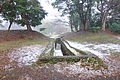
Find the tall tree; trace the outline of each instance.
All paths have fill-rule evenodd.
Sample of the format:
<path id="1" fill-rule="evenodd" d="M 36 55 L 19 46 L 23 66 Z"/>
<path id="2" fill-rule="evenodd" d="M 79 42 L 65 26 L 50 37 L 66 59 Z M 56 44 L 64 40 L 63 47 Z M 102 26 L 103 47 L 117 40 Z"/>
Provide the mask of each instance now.
<path id="1" fill-rule="evenodd" d="M 3 11 L 4 5 L 6 2 L 10 2 L 12 0 L 0 0 L 0 13 Z"/>
<path id="2" fill-rule="evenodd" d="M 26 1 L 22 1 L 19 3 L 17 4 L 22 6 L 22 10 L 19 10 L 19 12 L 21 16 L 22 20 L 21 18 L 18 22 L 19 25 L 19 23 L 23 26 L 27 25 L 25 26 L 27 26 L 27 30 L 32 30 L 31 27 L 32 25 L 34 27 L 41 24 L 41 20 L 46 17 L 44 16 L 48 14 L 43 10 L 43 9 L 38 1 L 39 0 L 28 0 Z M 27 1 L 27 5 L 26 3 Z"/>
<path id="3" fill-rule="evenodd" d="M 34 27 L 41 24 L 41 20 L 46 17 L 44 16 L 48 14 L 43 10 L 43 9 L 40 4 L 41 3 L 37 1 L 39 0 L 11 0 L 10 2 L 6 2 L 4 5 L 4 9 L 3 9 L 2 13 L 1 13 L 4 19 L 10 22 L 10 24 L 8 30 L 10 30 L 10 28 L 13 22 L 14 22 L 23 26 L 26 26 L 27 28 L 27 30 L 32 30 L 31 27 L 32 26 Z"/>
<path id="4" fill-rule="evenodd" d="M 90 25 L 91 17 L 91 10 L 93 2 L 92 0 L 56 0 L 54 3 L 54 7 L 60 9 L 58 10 L 62 10 L 63 14 L 66 14 L 67 11 L 67 15 L 68 13 L 70 17 L 69 18 L 71 26 L 72 29 L 73 27 L 73 25 L 78 32 L 80 29 L 81 29 L 85 31 L 86 30 L 87 30 Z M 64 7 L 63 4 L 66 4 Z"/>
<path id="5" fill-rule="evenodd" d="M 107 18 L 109 15 L 113 10 L 114 9 L 119 7 L 120 5 L 120 0 L 97 0 L 97 8 L 100 12 L 101 15 L 100 19 L 101 17 L 101 26 L 103 31 L 107 30 L 106 29 L 106 26 Z"/>
<path id="6" fill-rule="evenodd" d="M 16 16 L 17 18 L 16 7 L 16 3 L 15 5 L 14 1 L 11 0 L 10 2 L 5 2 L 4 5 L 4 9 L 2 11 L 2 16 L 4 19 L 5 20 L 9 21 L 10 25 L 9 23 L 8 31 L 9 31 L 13 22 L 15 22 Z"/>

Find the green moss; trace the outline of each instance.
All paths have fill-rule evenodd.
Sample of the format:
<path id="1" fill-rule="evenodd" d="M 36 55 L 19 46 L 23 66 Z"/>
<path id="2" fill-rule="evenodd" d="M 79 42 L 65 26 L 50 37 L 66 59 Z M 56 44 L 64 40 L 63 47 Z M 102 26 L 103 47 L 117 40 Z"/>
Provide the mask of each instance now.
<path id="1" fill-rule="evenodd" d="M 47 53 L 46 52 L 44 56 L 53 56 L 54 54 L 54 48 L 50 48 L 52 49 Z"/>
<path id="2" fill-rule="evenodd" d="M 50 44 L 48 44 L 43 52 L 39 57 L 39 58 L 44 57 L 50 56 L 54 56 L 54 42 L 53 44 L 54 41 L 50 42 L 48 43 Z"/>
<path id="3" fill-rule="evenodd" d="M 108 69 L 108 67 L 103 61 L 103 60 L 97 57 L 98 58 L 95 58 L 98 62 L 99 63 L 98 68 L 102 67 L 106 69 Z"/>
<path id="4" fill-rule="evenodd" d="M 102 66 L 104 69 L 108 69 L 108 66 L 105 64 L 104 63 L 100 58 L 96 57 L 97 58 L 88 57 L 87 59 L 83 59 L 81 65 L 81 66 L 85 67 L 86 66 L 90 66 L 94 69 L 96 70 L 101 68 Z"/>
<path id="5" fill-rule="evenodd" d="M 80 52 L 80 55 L 87 55 L 87 53 L 81 50 L 77 49 L 73 47 L 71 48 L 75 49 L 79 54 Z"/>
<path id="6" fill-rule="evenodd" d="M 69 47 L 73 48 L 76 52 L 80 53 L 80 55 L 87 55 L 87 53 L 83 51 L 73 47 L 65 40 L 63 38 L 63 42 L 64 40 L 69 46 Z"/>
<path id="7" fill-rule="evenodd" d="M 39 65 L 46 64 L 55 64 L 59 62 L 63 62 L 72 63 L 80 61 L 80 58 L 74 58 L 76 57 L 70 58 L 59 58 L 53 57 L 55 58 L 52 58 L 48 59 L 50 58 L 43 60 L 39 60 L 35 63 Z"/>
<path id="8" fill-rule="evenodd" d="M 105 64 L 104 63 L 100 58 L 96 57 L 92 58 L 94 57 L 72 57 L 68 58 L 70 57 L 66 58 L 60 58 L 56 57 L 52 57 L 50 58 L 40 59 L 35 63 L 38 65 L 51 64 L 55 64 L 59 62 L 62 62 L 73 63 L 77 62 L 82 61 L 82 62 L 81 66 L 85 67 L 86 66 L 90 66 L 94 69 L 96 70 L 101 68 L 102 66 L 104 69 L 108 69 L 108 66 Z"/>

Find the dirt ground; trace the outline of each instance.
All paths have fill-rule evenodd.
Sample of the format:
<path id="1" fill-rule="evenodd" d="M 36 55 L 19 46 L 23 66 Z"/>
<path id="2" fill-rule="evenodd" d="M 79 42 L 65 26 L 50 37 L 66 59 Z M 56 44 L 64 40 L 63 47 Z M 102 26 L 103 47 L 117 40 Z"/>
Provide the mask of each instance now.
<path id="1" fill-rule="evenodd" d="M 1 53 L 0 58 L 0 80 L 120 80 L 120 56 L 115 57 L 111 56 L 104 56 L 105 58 L 103 59 L 106 65 L 108 65 L 108 69 L 100 68 L 102 69 L 96 70 L 91 69 L 91 67 L 81 67 L 78 61 L 78 63 L 69 64 L 65 62 L 61 63 L 53 64 L 48 64 L 40 66 L 32 63 L 30 58 L 27 59 L 29 60 L 23 60 L 25 59 L 18 61 L 18 60 L 26 56 L 30 56 L 30 55 L 26 53 L 33 52 L 29 54 L 35 54 L 36 48 L 39 47 L 41 48 L 41 46 L 39 45 L 31 45 L 31 47 L 26 46 L 21 48 L 17 48 L 13 49 L 8 52 L 6 52 L 2 55 Z M 18 64 L 23 63 L 23 61 L 28 61 L 28 63 L 33 64 L 31 65 L 26 64 L 26 62 L 21 66 Z M 12 57 L 12 58 L 9 56 L 10 54 L 14 56 L 20 57 L 18 58 Z M 39 48 L 37 49 L 40 50 Z M 35 51 L 34 49 L 35 47 Z M 26 51 L 27 50 L 29 51 Z M 21 56 L 18 56 L 19 55 Z"/>
<path id="2" fill-rule="evenodd" d="M 20 67 L 16 66 L 17 62 L 14 66 L 6 68 L 7 69 L 2 69 L 0 72 L 0 80 L 120 80 L 120 70 L 119 72 L 120 68 L 120 62 L 118 62 L 120 59 L 120 58 L 109 58 L 112 59 L 110 60 L 105 62 L 109 65 L 109 69 L 107 70 L 103 70 L 105 69 L 94 71 L 95 70 L 90 70 L 86 68 L 81 72 L 76 73 L 78 72 L 76 70 L 72 70 L 74 69 L 80 70 L 78 69 L 71 66 L 75 66 L 74 65 L 70 64 L 63 63 L 51 64 L 40 66 L 36 65 Z M 113 59 L 114 59 L 114 63 L 113 61 L 110 61 Z M 16 62 L 11 62 L 14 63 Z M 72 65 L 70 66 L 68 65 Z M 72 69 L 71 68 L 72 68 L 74 68 Z"/>
<path id="3" fill-rule="evenodd" d="M 41 46 L 39 45 L 31 45 L 32 47 L 25 46 L 18 48 L 11 49 L 6 51 L 1 51 L 0 54 L 0 80 L 120 80 L 120 56 L 104 56 L 103 61 L 104 61 L 107 66 L 108 64 L 108 69 L 104 69 L 102 68 L 98 70 L 94 70 L 89 67 L 81 67 L 79 63 L 67 64 L 66 62 L 54 64 L 48 64 L 40 66 L 35 64 L 32 64 L 31 60 L 30 63 L 31 64 L 33 65 L 27 65 L 25 64 L 21 66 L 18 65 L 22 62 L 18 61 L 22 57 L 28 56 L 30 54 L 26 54 L 30 51 L 31 52 L 34 54 L 34 48 L 38 50 L 41 50 Z M 11 54 L 15 54 L 18 53 L 17 55 L 20 55 L 25 54 L 27 55 L 20 56 L 19 59 L 14 59 L 9 56 Z M 69 36 L 70 39 L 73 38 Z M 40 48 L 35 48 L 36 46 Z M 2 39 L 1 42 L 3 41 Z M 73 33 L 72 37 L 73 35 L 74 35 Z M 28 51 L 26 51 L 27 49 Z"/>

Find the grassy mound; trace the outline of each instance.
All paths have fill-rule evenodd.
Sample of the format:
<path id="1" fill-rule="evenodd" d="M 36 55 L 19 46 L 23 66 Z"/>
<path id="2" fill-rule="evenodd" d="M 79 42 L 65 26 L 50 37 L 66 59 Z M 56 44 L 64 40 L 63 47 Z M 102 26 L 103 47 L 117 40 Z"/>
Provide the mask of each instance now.
<path id="1" fill-rule="evenodd" d="M 0 32 L 0 54 L 3 50 L 4 51 L 14 48 L 28 45 L 39 44 L 46 44 L 52 39 L 50 39 L 44 35 L 38 32 L 34 31 L 20 30 L 14 30 L 8 31 L 4 30 L 6 31 L 2 30 Z"/>
<path id="2" fill-rule="evenodd" d="M 49 38 L 42 34 L 38 32 L 34 31 L 20 30 L 14 30 L 8 31 L 4 30 L 6 31 L 2 30 L 0 32 L 0 42 L 4 42 L 13 41 L 23 40 L 28 39 L 34 39 L 38 40 L 43 39 L 49 39 Z"/>
<path id="3" fill-rule="evenodd" d="M 120 40 L 118 39 L 114 36 L 110 34 L 103 32 L 96 33 L 88 32 L 84 32 L 80 31 L 82 32 L 73 32 L 67 33 L 63 35 L 65 39 L 73 41 L 81 42 L 85 42 L 96 43 L 111 43 L 120 44 Z"/>

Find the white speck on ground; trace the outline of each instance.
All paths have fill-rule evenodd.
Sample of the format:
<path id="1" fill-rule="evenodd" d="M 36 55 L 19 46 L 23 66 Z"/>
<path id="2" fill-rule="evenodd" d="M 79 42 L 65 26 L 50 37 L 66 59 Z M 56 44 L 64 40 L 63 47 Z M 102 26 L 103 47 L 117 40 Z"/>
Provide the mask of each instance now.
<path id="1" fill-rule="evenodd" d="M 87 67 L 81 67 L 80 64 L 82 63 L 78 62 L 73 64 L 68 64 L 64 65 L 66 64 L 62 65 L 64 64 L 59 64 L 59 63 L 54 65 L 54 69 L 58 72 L 59 72 L 68 76 L 79 74 L 80 74 L 80 73 L 89 75 L 89 77 L 95 75 L 102 75 L 102 72 L 99 70 L 92 70 L 94 69 L 89 70 L 88 69 Z M 90 67 L 88 68 L 90 69 Z"/>
<path id="2" fill-rule="evenodd" d="M 117 72 L 117 70 L 119 70 L 119 63 L 117 63 L 117 59 L 111 59 L 110 56 L 110 51 L 116 52 L 120 52 L 120 45 L 118 44 L 114 44 L 110 43 L 106 44 L 94 44 L 88 43 L 84 42 L 86 43 L 81 43 L 68 41 L 71 46 L 84 51 L 92 53 L 103 59 L 107 65 L 109 65 L 108 69 L 100 68 L 102 69 L 96 70 L 93 69 L 89 66 L 83 67 L 79 65 L 82 63 L 78 62 L 73 64 L 59 64 L 59 63 L 54 65 L 54 69 L 58 72 L 59 72 L 68 76 L 72 76 L 74 75 L 81 74 L 78 76 L 82 77 L 83 75 L 85 79 L 86 78 L 89 76 L 89 77 L 98 76 L 108 75 L 110 76 L 112 74 Z M 103 50 L 104 52 L 104 53 L 102 52 Z M 117 65 L 118 67 L 116 67 Z"/>
<path id="3" fill-rule="evenodd" d="M 106 43 L 108 44 L 94 44 L 83 42 L 85 43 L 81 43 L 68 41 L 71 46 L 86 52 L 89 52 L 96 55 L 101 58 L 103 58 L 105 54 L 106 55 L 110 55 L 110 53 L 116 52 L 120 52 L 120 44 Z"/>
<path id="4" fill-rule="evenodd" d="M 120 37 L 116 37 L 116 38 L 120 40 Z"/>
<path id="5" fill-rule="evenodd" d="M 107 76 L 111 76 L 115 74 L 115 75 L 119 73 L 120 73 L 120 64 L 119 60 L 120 62 L 120 57 L 116 58 L 115 56 L 115 58 L 111 56 L 107 56 L 109 55 L 109 49 L 115 51 L 120 51 L 120 45 L 118 44 L 114 44 L 110 43 L 106 44 L 98 44 L 82 43 L 73 42 L 67 41 L 69 42 L 71 46 L 84 51 L 93 53 L 94 54 L 100 57 L 102 56 L 105 63 L 106 64 L 108 65 L 108 69 L 100 68 L 102 69 L 96 70 L 93 69 L 89 66 L 87 66 L 83 67 L 79 65 L 82 63 L 78 62 L 73 64 L 67 64 L 67 62 L 60 63 L 48 65 L 42 66 L 38 66 L 37 70 L 31 66 L 33 69 L 33 71 L 35 70 L 35 73 L 30 70 L 26 71 L 32 74 L 32 77 L 31 75 L 27 75 L 26 72 L 21 78 L 20 76 L 20 80 L 22 79 L 26 79 L 31 80 L 35 78 L 32 78 L 34 74 L 38 74 L 34 76 L 40 75 L 41 75 L 41 78 L 45 76 L 43 75 L 46 75 L 48 78 L 52 76 L 50 75 L 52 71 L 54 73 L 55 71 L 55 74 L 59 73 L 58 76 L 58 78 L 61 74 L 66 76 L 69 77 L 76 77 L 76 76 L 80 78 L 78 79 L 82 79 L 86 80 L 86 78 L 88 78 L 100 76 L 106 77 Z M 19 48 L 15 48 L 11 54 L 10 52 L 8 56 L 13 60 L 17 61 L 19 64 L 20 65 L 28 65 L 37 60 L 37 56 L 39 56 L 45 48 L 44 46 L 40 45 L 30 45 L 32 46 L 27 46 Z M 4 68 L 6 68 L 12 70 L 11 65 L 9 65 Z M 102 53 L 103 49 L 106 52 Z M 40 77 L 38 76 L 38 79 L 35 80 L 39 80 Z M 43 72 L 45 69 L 45 74 Z M 11 72 L 10 75 L 11 77 Z M 41 80 L 43 80 L 42 78 Z M 21 72 L 21 69 L 20 70 Z"/>
<path id="6" fill-rule="evenodd" d="M 111 43 L 107 44 L 102 44 L 94 45 L 93 49 L 95 50 L 106 51 L 104 52 L 109 53 L 113 51 L 114 52 L 120 52 L 120 45 L 118 44 L 114 44 Z"/>
<path id="7" fill-rule="evenodd" d="M 8 54 L 9 58 L 15 61 L 17 61 L 19 66 L 27 65 L 31 64 L 37 60 L 38 58 L 37 57 L 42 53 L 45 48 L 45 46 L 39 45 L 30 45 L 32 46 L 27 46 L 19 48 L 16 48 L 12 51 L 13 52 Z"/>

